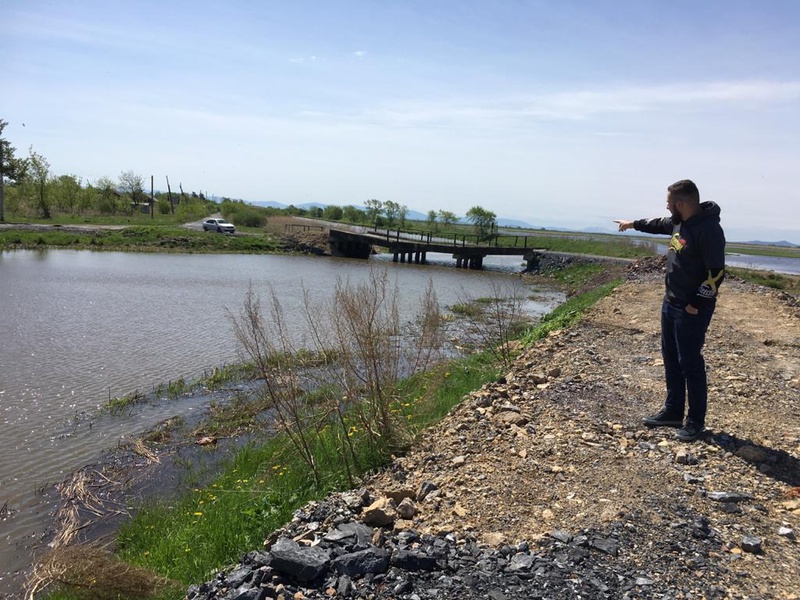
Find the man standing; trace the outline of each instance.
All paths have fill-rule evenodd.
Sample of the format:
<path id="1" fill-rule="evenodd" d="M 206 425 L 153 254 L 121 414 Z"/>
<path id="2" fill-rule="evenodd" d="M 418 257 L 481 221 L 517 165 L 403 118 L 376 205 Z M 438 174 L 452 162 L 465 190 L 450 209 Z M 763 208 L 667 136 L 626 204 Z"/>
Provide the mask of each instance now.
<path id="1" fill-rule="evenodd" d="M 704 359 L 702 353 L 706 333 L 715 308 L 718 289 L 724 277 L 725 267 L 724 257 L 725 239 L 720 223 L 720 207 L 713 202 L 700 202 L 698 187 L 691 180 L 682 180 L 668 186 L 667 205 L 672 217 L 628 221 L 615 220 L 621 232 L 632 228 L 645 233 L 671 235 L 667 257 L 666 290 L 661 312 L 661 344 L 666 383 L 666 400 L 662 410 L 643 419 L 644 424 L 651 427 L 663 426 L 678 427 L 677 438 L 684 441 L 693 441 L 704 433 L 707 404 L 707 379 Z M 688 414 L 683 419 L 688 395 Z"/>

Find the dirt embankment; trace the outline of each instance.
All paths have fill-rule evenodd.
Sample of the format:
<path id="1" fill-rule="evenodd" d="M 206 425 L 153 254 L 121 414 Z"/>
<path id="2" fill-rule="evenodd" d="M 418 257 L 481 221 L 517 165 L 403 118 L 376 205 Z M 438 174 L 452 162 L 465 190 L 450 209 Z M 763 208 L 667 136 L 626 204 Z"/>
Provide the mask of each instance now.
<path id="1" fill-rule="evenodd" d="M 475 538 L 494 545 L 544 538 L 556 531 L 608 531 L 620 544 L 619 556 L 607 560 L 647 570 L 652 580 L 686 592 L 684 597 L 799 598 L 800 565 L 800 394 L 800 304 L 784 294 L 734 281 L 725 282 L 705 346 L 710 388 L 707 436 L 691 444 L 676 441 L 673 429 L 647 429 L 641 425 L 641 417 L 660 408 L 664 396 L 658 313 L 664 286 L 661 273 L 648 273 L 634 277 L 592 309 L 576 327 L 553 334 L 523 354 L 505 379 L 472 394 L 439 425 L 427 433 L 416 449 L 368 484 L 373 494 L 380 495 L 401 488 L 416 491 L 424 482 L 439 488 L 434 497 L 419 503 L 419 513 L 407 524 L 425 532 Z"/>

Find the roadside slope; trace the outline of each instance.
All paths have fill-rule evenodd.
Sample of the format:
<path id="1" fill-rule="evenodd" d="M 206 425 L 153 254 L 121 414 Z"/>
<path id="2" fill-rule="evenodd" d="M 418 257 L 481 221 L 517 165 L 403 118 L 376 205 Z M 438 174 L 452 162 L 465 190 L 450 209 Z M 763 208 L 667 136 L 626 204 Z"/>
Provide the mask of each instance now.
<path id="1" fill-rule="evenodd" d="M 496 546 L 546 538 L 558 529 L 571 533 L 596 531 L 612 537 L 620 552 L 614 562 L 645 570 L 652 580 L 676 590 L 695 591 L 705 597 L 797 598 L 797 577 L 800 572 L 800 547 L 794 538 L 800 531 L 800 310 L 788 296 L 734 281 L 725 283 L 706 345 L 710 390 L 707 438 L 691 444 L 676 442 L 673 430 L 641 427 L 641 416 L 659 408 L 663 398 L 658 316 L 663 286 L 661 275 L 650 274 L 627 282 L 593 308 L 577 326 L 550 336 L 525 353 L 504 380 L 474 393 L 438 426 L 429 431 L 416 449 L 368 484 L 374 496 L 402 489 L 416 490 L 427 481 L 439 490 L 419 504 L 419 513 L 408 524 L 423 532 L 476 539 Z"/>

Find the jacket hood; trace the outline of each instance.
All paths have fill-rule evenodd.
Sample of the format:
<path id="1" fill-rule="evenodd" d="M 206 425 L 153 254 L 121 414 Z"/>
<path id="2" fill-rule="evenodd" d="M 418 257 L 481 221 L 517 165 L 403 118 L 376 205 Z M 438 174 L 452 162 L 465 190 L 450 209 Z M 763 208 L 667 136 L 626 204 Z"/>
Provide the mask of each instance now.
<path id="1" fill-rule="evenodd" d="M 698 212 L 688 219 L 689 222 L 699 220 L 709 219 L 709 218 L 718 220 L 719 222 L 721 210 L 718 204 L 712 201 L 706 201 L 700 203 Z"/>

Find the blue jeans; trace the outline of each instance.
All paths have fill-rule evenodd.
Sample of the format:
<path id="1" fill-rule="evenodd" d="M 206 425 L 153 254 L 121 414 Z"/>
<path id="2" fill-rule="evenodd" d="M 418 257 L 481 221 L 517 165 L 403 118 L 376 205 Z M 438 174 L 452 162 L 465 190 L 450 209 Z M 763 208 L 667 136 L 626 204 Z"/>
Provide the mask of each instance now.
<path id="1" fill-rule="evenodd" d="M 704 359 L 702 353 L 706 333 L 714 311 L 715 302 L 700 310 L 697 315 L 689 314 L 683 307 L 663 301 L 661 316 L 661 335 L 662 355 L 664 363 L 667 395 L 664 407 L 671 413 L 683 417 L 688 396 L 688 418 L 700 425 L 704 425 L 707 406 L 707 379 Z"/>

